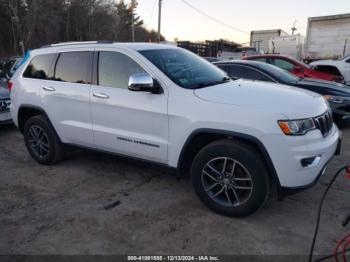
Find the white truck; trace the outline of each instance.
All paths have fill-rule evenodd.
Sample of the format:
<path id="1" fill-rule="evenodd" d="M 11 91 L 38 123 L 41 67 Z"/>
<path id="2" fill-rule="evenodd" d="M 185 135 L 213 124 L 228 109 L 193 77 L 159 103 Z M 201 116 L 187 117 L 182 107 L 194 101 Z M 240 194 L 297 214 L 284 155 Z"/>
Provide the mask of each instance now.
<path id="1" fill-rule="evenodd" d="M 300 34 L 293 34 L 295 35 L 280 36 L 276 36 L 270 39 L 269 44 L 269 53 L 285 55 L 285 56 L 292 57 L 298 60 L 302 60 L 304 54 L 303 53 L 303 49 L 305 41 L 305 37 Z"/>
<path id="2" fill-rule="evenodd" d="M 308 18 L 307 34 L 307 38 L 305 46 L 305 60 L 311 62 L 316 60 L 329 59 L 338 59 L 347 55 L 350 54 L 350 14 L 343 14 L 339 15 L 335 15 L 318 17 L 312 17 Z"/>
<path id="3" fill-rule="evenodd" d="M 304 61 L 308 63 L 316 70 L 333 74 L 343 78 L 345 84 L 350 85 L 350 61 L 349 57 L 350 53 L 350 14 L 343 14 L 341 15 L 337 15 L 318 17 L 313 17 L 308 19 L 307 41 L 305 45 L 305 57 Z"/>
<path id="4" fill-rule="evenodd" d="M 251 31 L 250 36 L 250 46 L 254 48 L 259 52 L 268 53 L 269 51 L 269 43 L 271 38 L 276 37 L 284 36 L 288 36 L 288 33 L 280 29 L 274 29 L 270 30 L 257 30 Z"/>

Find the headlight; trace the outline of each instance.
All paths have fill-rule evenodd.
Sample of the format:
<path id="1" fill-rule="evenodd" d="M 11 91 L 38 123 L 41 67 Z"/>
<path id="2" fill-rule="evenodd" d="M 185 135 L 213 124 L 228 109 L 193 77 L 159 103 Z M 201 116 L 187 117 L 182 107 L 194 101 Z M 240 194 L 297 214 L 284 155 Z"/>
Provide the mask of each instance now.
<path id="1" fill-rule="evenodd" d="M 324 96 L 323 96 L 327 101 L 335 103 L 342 103 L 346 100 L 344 98 L 336 96 L 326 95 Z"/>
<path id="2" fill-rule="evenodd" d="M 316 126 L 314 120 L 311 118 L 308 119 L 296 120 L 294 120 L 278 121 L 278 123 L 285 135 L 303 135 L 307 133 L 307 132 L 311 130 L 316 129 Z"/>

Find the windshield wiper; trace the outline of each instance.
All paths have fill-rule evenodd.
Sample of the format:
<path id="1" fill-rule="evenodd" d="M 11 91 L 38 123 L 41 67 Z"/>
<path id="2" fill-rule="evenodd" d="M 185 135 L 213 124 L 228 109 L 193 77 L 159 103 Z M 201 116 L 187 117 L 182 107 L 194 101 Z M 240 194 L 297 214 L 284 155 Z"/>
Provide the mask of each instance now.
<path id="1" fill-rule="evenodd" d="M 235 81 L 236 80 L 241 79 L 238 77 L 231 77 L 231 79 Z"/>
<path id="2" fill-rule="evenodd" d="M 223 77 L 220 81 L 210 82 L 205 82 L 197 84 L 189 88 L 192 89 L 202 88 L 215 85 L 224 83 L 228 82 L 232 80 L 230 77 Z"/>

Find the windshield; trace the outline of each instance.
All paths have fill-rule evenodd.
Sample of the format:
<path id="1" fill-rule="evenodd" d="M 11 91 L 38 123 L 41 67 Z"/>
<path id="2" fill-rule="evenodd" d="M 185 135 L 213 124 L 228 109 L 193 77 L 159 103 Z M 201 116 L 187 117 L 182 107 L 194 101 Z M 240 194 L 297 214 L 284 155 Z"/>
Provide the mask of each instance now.
<path id="1" fill-rule="evenodd" d="M 293 61 L 295 62 L 293 63 L 300 64 L 305 67 L 311 69 L 311 66 L 307 64 L 302 61 L 296 59 L 292 57 L 289 57 L 287 58 Z"/>
<path id="2" fill-rule="evenodd" d="M 299 81 L 301 79 L 292 74 L 287 71 L 280 68 L 276 66 L 271 65 L 266 63 L 259 63 L 259 67 L 263 70 L 266 71 L 277 79 L 283 82 L 291 83 L 294 82 L 294 83 Z"/>
<path id="3" fill-rule="evenodd" d="M 229 81 L 231 81 L 227 74 L 215 66 L 189 51 L 181 49 L 157 49 L 138 51 L 150 61 L 175 83 L 180 86 L 187 89 L 192 89 L 205 87 Z"/>

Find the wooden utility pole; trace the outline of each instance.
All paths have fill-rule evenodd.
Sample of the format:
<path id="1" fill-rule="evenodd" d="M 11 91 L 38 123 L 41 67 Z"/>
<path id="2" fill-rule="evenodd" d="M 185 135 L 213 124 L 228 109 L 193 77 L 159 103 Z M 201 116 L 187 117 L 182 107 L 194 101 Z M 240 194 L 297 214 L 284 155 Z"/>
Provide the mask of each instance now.
<path id="1" fill-rule="evenodd" d="M 134 9 L 132 6 L 132 15 L 131 13 L 132 17 L 132 42 L 135 42 L 135 33 L 134 18 Z"/>
<path id="2" fill-rule="evenodd" d="M 159 0 L 159 6 L 158 21 L 158 43 L 160 43 L 161 39 L 161 12 L 162 4 L 162 0 Z"/>

